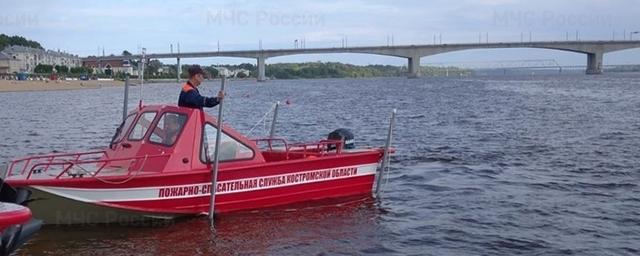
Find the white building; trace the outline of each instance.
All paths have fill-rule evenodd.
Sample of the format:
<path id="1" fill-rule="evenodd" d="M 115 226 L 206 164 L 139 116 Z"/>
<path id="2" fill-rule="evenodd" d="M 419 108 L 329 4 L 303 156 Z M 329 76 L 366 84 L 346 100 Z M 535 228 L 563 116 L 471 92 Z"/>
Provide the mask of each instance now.
<path id="1" fill-rule="evenodd" d="M 4 53 L 0 52 L 0 74 L 8 74 L 20 69 L 20 62 L 12 57 Z"/>
<path id="2" fill-rule="evenodd" d="M 38 64 L 52 65 L 53 66 L 57 65 L 66 66 L 70 68 L 75 67 L 80 67 L 82 64 L 79 56 L 63 52 L 57 51 L 45 50 L 22 46 L 9 46 L 0 52 L 16 62 L 11 65 L 7 65 L 3 64 L 0 58 L 0 74 L 2 70 L 8 70 L 4 73 L 23 72 L 32 72 Z"/>
<path id="3" fill-rule="evenodd" d="M 218 71 L 219 76 L 229 77 L 233 77 L 235 74 L 231 71 L 228 69 L 224 67 L 215 67 Z"/>
<path id="4" fill-rule="evenodd" d="M 250 75 L 250 71 L 248 70 L 242 69 L 230 70 L 225 67 L 213 67 L 218 70 L 219 74 L 219 76 L 232 77 L 238 77 L 238 74 L 243 73 L 244 77 L 249 77 Z"/>
<path id="5" fill-rule="evenodd" d="M 245 69 L 237 69 L 233 71 L 233 75 L 234 77 L 238 77 L 238 75 L 242 73 L 243 75 L 243 77 L 249 77 L 250 75 L 250 71 Z"/>
<path id="6" fill-rule="evenodd" d="M 126 73 L 132 75 L 137 75 L 137 70 L 134 70 L 133 64 L 131 65 L 130 61 L 126 59 L 122 60 L 118 59 L 104 60 L 97 59 L 96 57 L 90 57 L 82 59 L 82 66 L 93 69 L 93 73 L 106 73 L 107 70 L 111 70 L 112 74 L 119 73 L 117 72 Z"/>

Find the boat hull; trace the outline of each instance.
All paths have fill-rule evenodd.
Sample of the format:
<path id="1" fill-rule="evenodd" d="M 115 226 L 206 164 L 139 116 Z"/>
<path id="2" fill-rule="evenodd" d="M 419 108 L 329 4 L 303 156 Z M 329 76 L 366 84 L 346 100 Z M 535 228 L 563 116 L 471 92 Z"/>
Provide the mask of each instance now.
<path id="1" fill-rule="evenodd" d="M 14 160 L 8 165 L 6 183 L 13 187 L 31 190 L 34 194 L 29 206 L 36 218 L 44 219 L 46 224 L 68 224 L 129 222 L 153 218 L 162 219 L 205 214 L 209 213 L 211 194 L 215 195 L 215 213 L 222 213 L 273 207 L 290 204 L 371 194 L 378 164 L 387 150 L 380 148 L 348 149 L 344 147 L 345 139 L 328 140 L 300 143 L 289 143 L 283 138 L 250 139 L 228 126 L 216 126 L 217 120 L 198 109 L 161 105 L 139 107 L 130 113 L 118 129 L 108 148 L 96 151 L 29 156 Z M 217 185 L 211 186 L 214 154 L 218 154 L 219 165 L 216 169 Z M 223 141 L 214 141 L 212 135 L 220 131 L 224 134 Z"/>
<path id="2" fill-rule="evenodd" d="M 209 171 L 188 173 L 177 176 L 140 177 L 125 184 L 111 184 L 98 181 L 93 183 L 81 182 L 74 185 L 68 181 L 64 184 L 43 184 L 27 186 L 33 193 L 29 206 L 35 217 L 44 220 L 45 224 L 55 224 L 59 225 L 103 223 L 127 223 L 145 221 L 152 219 L 168 219 L 183 216 L 208 214 L 211 186 L 210 182 L 211 176 Z M 243 169 L 222 171 L 217 185 L 215 213 L 223 213 L 266 208 L 301 202 L 370 194 L 378 165 L 376 158 L 371 158 L 375 161 L 366 161 L 356 165 L 336 166 L 340 161 L 335 162 L 326 168 L 315 169 L 310 167 L 301 171 L 283 171 L 279 172 L 262 169 Z M 294 166 L 288 170 L 301 170 Z"/>
<path id="3" fill-rule="evenodd" d="M 171 219 L 182 215 L 177 214 L 171 214 L 149 213 L 141 211 L 133 211 L 115 207 L 103 206 L 99 204 L 79 201 L 55 194 L 43 191 L 41 187 L 35 188 L 33 187 L 28 189 L 32 192 L 32 200 L 27 204 L 34 216 L 43 221 L 45 225 L 76 225 L 93 224 L 116 223 L 128 224 L 135 223 L 142 223 L 154 220 Z"/>

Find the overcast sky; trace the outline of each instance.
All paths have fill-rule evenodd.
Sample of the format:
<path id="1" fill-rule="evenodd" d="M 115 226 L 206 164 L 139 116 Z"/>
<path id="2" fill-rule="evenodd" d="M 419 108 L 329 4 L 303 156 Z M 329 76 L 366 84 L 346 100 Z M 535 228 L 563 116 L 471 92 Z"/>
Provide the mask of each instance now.
<path id="1" fill-rule="evenodd" d="M 631 32 L 640 30 L 640 0 L 526 1 L 514 0 L 482 0 L 350 1 L 346 0 L 296 1 L 290 0 L 276 1 L 194 1 L 52 1 L 3 1 L 0 11 L 0 33 L 23 36 L 40 42 L 45 48 L 62 50 L 83 56 L 102 54 L 103 47 L 106 54 L 120 54 L 124 49 L 135 52 L 141 47 L 147 48 L 147 52 L 169 52 L 171 43 L 175 52 L 179 42 L 181 52 L 217 50 L 219 41 L 220 50 L 258 49 L 261 41 L 263 48 L 292 48 L 295 40 L 306 40 L 306 47 L 340 47 L 345 37 L 349 46 L 386 45 L 393 39 L 393 44 L 431 44 L 435 41 L 446 43 L 469 43 L 487 40 L 488 35 L 489 42 L 531 40 L 573 40 L 577 37 L 581 40 L 604 40 L 629 38 Z M 422 63 L 479 63 L 526 59 L 553 59 L 564 65 L 585 65 L 586 55 L 548 50 L 522 49 L 503 49 L 499 50 L 474 50 L 443 54 L 422 59 Z M 267 63 L 310 61 L 339 61 L 357 64 L 384 64 L 405 65 L 407 60 L 391 57 L 355 54 L 332 54 L 328 55 L 306 55 L 272 58 Z M 605 64 L 640 64 L 640 49 L 605 54 Z M 255 62 L 247 59 L 208 58 L 187 60 L 187 62 L 205 64 Z M 163 60 L 169 64 L 175 60 Z"/>

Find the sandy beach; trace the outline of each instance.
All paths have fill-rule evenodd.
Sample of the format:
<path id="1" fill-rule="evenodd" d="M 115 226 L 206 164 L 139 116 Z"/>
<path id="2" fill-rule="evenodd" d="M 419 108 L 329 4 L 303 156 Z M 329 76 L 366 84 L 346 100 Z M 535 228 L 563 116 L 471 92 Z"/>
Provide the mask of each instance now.
<path id="1" fill-rule="evenodd" d="M 66 90 L 87 89 L 94 89 L 109 86 L 123 86 L 124 82 L 120 81 L 102 80 L 90 80 L 86 81 L 76 80 L 47 81 L 28 81 L 6 80 L 0 80 L 0 92 L 9 92 L 32 91 Z"/>

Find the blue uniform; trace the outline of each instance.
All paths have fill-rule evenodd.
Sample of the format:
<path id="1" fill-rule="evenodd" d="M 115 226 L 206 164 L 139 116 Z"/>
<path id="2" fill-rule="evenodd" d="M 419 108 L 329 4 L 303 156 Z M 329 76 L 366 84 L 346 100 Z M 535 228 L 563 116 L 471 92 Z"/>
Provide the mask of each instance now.
<path id="1" fill-rule="evenodd" d="M 178 106 L 182 107 L 186 107 L 200 109 L 204 107 L 213 107 L 219 104 L 218 97 L 207 97 L 201 96 L 197 88 L 192 85 L 190 81 L 183 85 L 180 95 L 179 94 Z"/>

